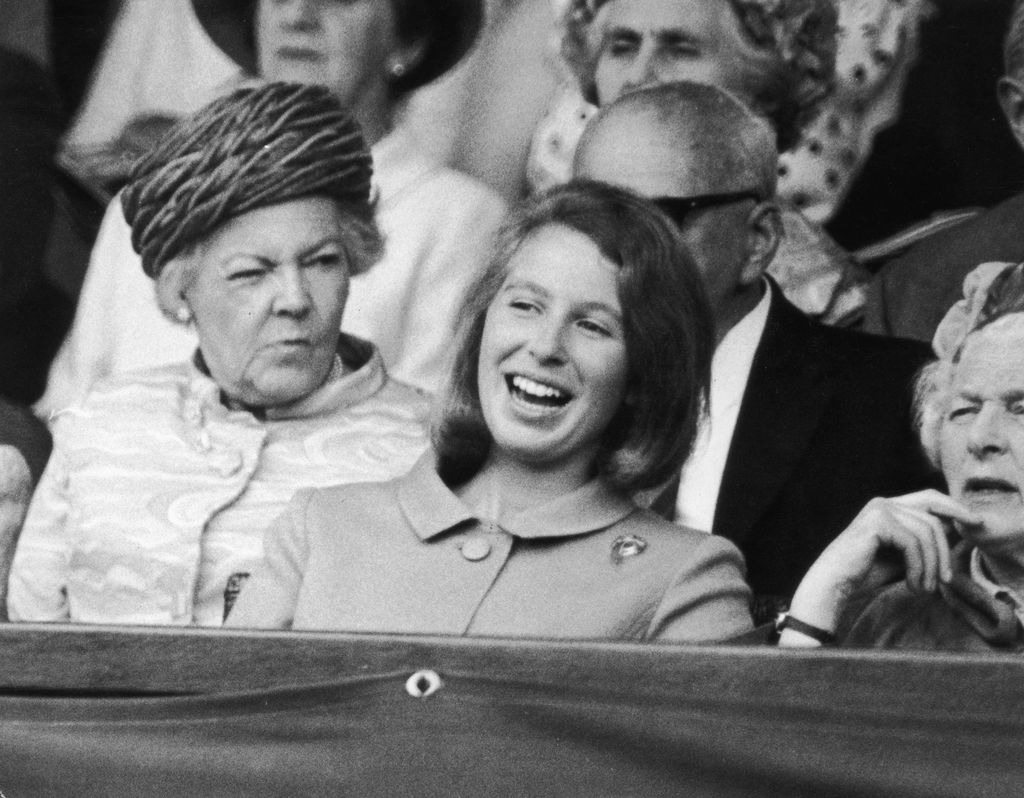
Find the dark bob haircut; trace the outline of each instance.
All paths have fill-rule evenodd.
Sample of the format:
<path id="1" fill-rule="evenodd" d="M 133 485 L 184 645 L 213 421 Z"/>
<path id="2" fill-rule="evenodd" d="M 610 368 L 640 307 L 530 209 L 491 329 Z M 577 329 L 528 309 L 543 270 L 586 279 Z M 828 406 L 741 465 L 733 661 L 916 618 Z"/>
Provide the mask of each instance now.
<path id="1" fill-rule="evenodd" d="M 521 245 L 540 229 L 559 225 L 587 236 L 618 269 L 618 294 L 622 309 L 628 368 L 626 400 L 605 430 L 594 466 L 596 472 L 615 488 L 628 493 L 660 486 L 677 473 L 690 454 L 707 401 L 714 339 L 713 321 L 701 278 L 671 221 L 650 202 L 622 189 L 592 181 L 579 180 L 555 188 L 525 205 L 504 227 L 488 267 L 464 297 L 454 348 L 454 359 L 432 432 L 439 474 L 450 485 L 462 484 L 475 474 L 487 458 L 492 441 L 482 413 L 478 389 L 478 364 L 486 315 L 509 272 L 510 265 Z"/>

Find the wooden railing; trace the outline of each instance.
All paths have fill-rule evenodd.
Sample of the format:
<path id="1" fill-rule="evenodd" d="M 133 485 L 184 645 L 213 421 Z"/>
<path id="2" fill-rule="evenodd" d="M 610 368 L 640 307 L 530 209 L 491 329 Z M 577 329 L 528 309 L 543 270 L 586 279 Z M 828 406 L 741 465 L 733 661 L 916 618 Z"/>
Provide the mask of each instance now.
<path id="1" fill-rule="evenodd" d="M 0 625 L 0 792 L 9 797 L 44 794 L 110 795 L 327 794 L 379 795 L 886 795 L 955 796 L 1024 794 L 1024 660 L 1014 656 L 977 656 L 528 641 L 363 635 Z M 437 679 L 438 692 L 423 699 L 407 681 L 414 674 Z"/>

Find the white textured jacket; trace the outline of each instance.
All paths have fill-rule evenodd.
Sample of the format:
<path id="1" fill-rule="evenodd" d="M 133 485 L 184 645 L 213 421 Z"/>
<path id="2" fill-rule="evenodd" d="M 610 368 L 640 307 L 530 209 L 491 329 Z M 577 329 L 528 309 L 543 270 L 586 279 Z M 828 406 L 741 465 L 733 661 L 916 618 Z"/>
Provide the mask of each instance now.
<path id="1" fill-rule="evenodd" d="M 428 402 L 418 390 L 388 379 L 379 354 L 367 343 L 341 336 L 348 373 L 339 373 L 313 394 L 285 410 L 270 411 L 263 421 L 244 410 L 229 410 L 221 401 L 218 385 L 193 364 L 168 366 L 101 383 L 82 404 L 56 415 L 53 423 L 54 452 L 31 504 L 15 555 L 9 583 L 8 609 L 11 620 L 189 625 L 218 626 L 245 576 L 262 557 L 262 534 L 299 488 L 386 479 L 405 473 L 426 448 Z"/>

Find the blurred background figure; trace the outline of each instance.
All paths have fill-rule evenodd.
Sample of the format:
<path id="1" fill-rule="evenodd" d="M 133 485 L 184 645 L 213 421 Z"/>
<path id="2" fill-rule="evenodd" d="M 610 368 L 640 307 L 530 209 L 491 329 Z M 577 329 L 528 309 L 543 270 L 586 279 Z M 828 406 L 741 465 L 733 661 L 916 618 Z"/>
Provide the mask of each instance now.
<path id="1" fill-rule="evenodd" d="M 44 424 L 32 414 L 29 409 L 0 399 L 0 603 L 0 620 L 6 620 L 6 598 L 8 578 L 17 540 L 35 488 L 51 453 L 52 440 Z"/>
<path id="2" fill-rule="evenodd" d="M 12 567 L 8 608 L 12 620 L 220 625 L 241 584 L 262 554 L 262 530 L 301 487 L 390 478 L 407 470 L 426 446 L 426 402 L 418 391 L 390 379 L 373 343 L 339 332 L 352 278 L 372 267 L 383 248 L 371 198 L 371 157 L 354 118 L 322 87 L 275 83 L 235 92 L 175 126 L 134 169 L 121 200 L 146 277 L 154 279 L 155 303 L 171 324 L 192 326 L 199 345 L 178 363 L 119 376 L 96 386 L 83 402 L 54 416 L 55 450 L 32 502 Z"/>
<path id="3" fill-rule="evenodd" d="M 857 290 L 819 319 L 849 323 L 858 320 L 864 298 L 862 282 L 908 240 L 902 235 L 892 242 L 888 238 L 932 215 L 999 202 L 1017 191 L 1024 180 L 1024 161 L 1002 119 L 992 87 L 1002 71 L 1000 50 L 1012 0 L 932 0 L 926 2 L 887 0 L 838 1 L 839 25 L 835 95 L 823 101 L 821 113 L 793 152 L 781 158 L 780 196 L 801 201 L 815 219 L 827 219 L 826 230 L 836 240 L 814 239 L 814 224 L 804 215 L 786 217 L 811 244 L 803 253 L 811 264 L 845 260 L 850 252 L 866 270 L 853 270 Z M 556 140 L 576 135 L 594 109 L 581 100 L 576 83 L 560 55 L 567 0 L 512 0 L 501 5 L 482 43 L 489 56 L 469 78 L 465 118 L 456 149 L 457 163 L 512 197 L 524 192 L 527 155 L 537 122 L 547 113 L 555 136 L 545 139 L 555 150 L 572 151 Z M 835 296 L 834 270 L 803 298 L 789 294 L 805 311 L 816 313 Z M 534 166 L 548 162 L 547 151 L 538 146 Z"/>
<path id="4" fill-rule="evenodd" d="M 192 11 L 189 0 L 165 0 L 161 2 L 111 2 L 109 32 L 87 84 L 81 87 L 81 102 L 61 145 L 61 163 L 77 175 L 105 205 L 124 183 L 135 159 L 146 152 L 178 117 L 190 114 L 233 86 L 242 75 L 239 66 L 211 44 Z"/>
<path id="5" fill-rule="evenodd" d="M 730 90 L 771 121 L 781 151 L 793 148 L 833 89 L 838 36 L 836 7 L 831 0 L 788 0 L 778 4 L 756 0 L 596 0 L 570 0 L 565 11 L 561 49 L 569 75 L 551 113 L 539 125 L 533 140 L 530 177 L 539 187 L 566 179 L 580 134 L 594 109 L 638 88 L 679 80 L 705 82 Z M 769 267 L 788 298 L 805 312 L 831 322 L 850 321 L 862 302 L 859 274 L 850 259 L 804 216 L 796 205 L 784 204 L 785 234 L 780 243 L 780 257 Z"/>
<path id="6" fill-rule="evenodd" d="M 918 223 L 928 222 L 925 232 L 932 229 L 951 212 L 994 205 L 1018 191 L 1024 182 L 1024 158 L 1005 122 L 994 87 L 1004 71 L 1002 52 L 1013 0 L 929 0 L 936 10 L 921 24 L 919 56 L 907 79 L 897 120 L 876 136 L 871 154 L 841 206 L 826 227 L 844 248 L 855 251 L 873 271 L 905 243 L 908 228 L 916 234 Z M 879 255 L 875 245 L 887 243 Z"/>
<path id="7" fill-rule="evenodd" d="M 44 2 L 0 2 L 0 396 L 21 403 L 31 403 L 42 393 L 48 363 L 57 349 L 73 313 L 73 299 L 59 290 L 47 273 L 47 243 L 54 220 L 57 182 L 53 161 L 63 124 L 61 107 L 49 67 L 49 19 Z"/>
<path id="8" fill-rule="evenodd" d="M 964 279 L 979 263 L 990 261 L 1016 261 L 1024 259 L 1024 193 L 1019 192 L 994 207 L 928 237 L 882 268 L 871 285 L 865 326 L 871 331 L 929 341 L 946 312 L 961 294 Z M 1024 150 L 1024 2 L 1019 1 L 1014 4 L 1003 46 L 1003 74 L 993 85 L 1003 116 L 1019 147 Z"/>
<path id="9" fill-rule="evenodd" d="M 814 117 L 801 127 L 799 142 L 780 154 L 778 195 L 789 200 L 811 221 L 824 224 L 837 212 L 871 154 L 875 137 L 898 119 L 908 77 L 918 59 L 923 23 L 937 12 L 931 0 L 838 0 L 839 11 L 834 89 L 822 103 Z"/>

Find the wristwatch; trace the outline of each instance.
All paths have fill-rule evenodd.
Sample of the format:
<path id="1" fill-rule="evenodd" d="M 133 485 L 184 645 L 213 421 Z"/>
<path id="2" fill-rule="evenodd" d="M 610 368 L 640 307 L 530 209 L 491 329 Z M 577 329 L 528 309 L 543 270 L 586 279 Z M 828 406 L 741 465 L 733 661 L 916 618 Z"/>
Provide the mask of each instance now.
<path id="1" fill-rule="evenodd" d="M 774 623 L 775 634 L 780 635 L 783 630 L 790 629 L 819 642 L 823 645 L 834 645 L 837 641 L 835 634 L 800 620 L 787 611 L 777 614 Z"/>

